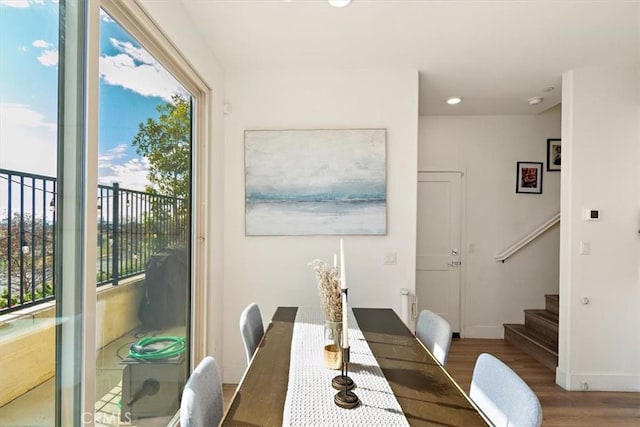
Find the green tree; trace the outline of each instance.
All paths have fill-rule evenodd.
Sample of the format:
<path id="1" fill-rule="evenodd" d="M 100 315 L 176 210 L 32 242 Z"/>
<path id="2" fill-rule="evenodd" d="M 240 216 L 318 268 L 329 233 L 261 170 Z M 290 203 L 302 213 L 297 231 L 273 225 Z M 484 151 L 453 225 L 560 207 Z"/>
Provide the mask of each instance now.
<path id="1" fill-rule="evenodd" d="M 157 119 L 149 118 L 144 123 L 140 123 L 138 132 L 132 142 L 138 154 L 147 158 L 150 166 L 148 178 L 152 184 L 145 189 L 150 193 L 173 198 L 157 198 L 153 200 L 149 218 L 145 222 L 154 228 L 160 224 L 164 225 L 163 229 L 169 229 L 177 231 L 180 236 L 158 236 L 158 243 L 161 247 L 169 242 L 186 235 L 189 215 L 191 178 L 191 101 L 179 95 L 173 95 L 171 101 L 157 106 L 156 109 L 160 115 Z"/>
<path id="2" fill-rule="evenodd" d="M 138 154 L 147 158 L 150 164 L 149 176 L 152 186 L 147 187 L 147 191 L 158 194 L 187 199 L 190 191 L 191 151 L 191 106 L 190 101 L 178 95 L 173 95 L 171 101 L 157 106 L 156 110 L 160 113 L 159 119 L 148 118 L 146 122 L 140 123 L 138 132 L 132 142 Z"/>

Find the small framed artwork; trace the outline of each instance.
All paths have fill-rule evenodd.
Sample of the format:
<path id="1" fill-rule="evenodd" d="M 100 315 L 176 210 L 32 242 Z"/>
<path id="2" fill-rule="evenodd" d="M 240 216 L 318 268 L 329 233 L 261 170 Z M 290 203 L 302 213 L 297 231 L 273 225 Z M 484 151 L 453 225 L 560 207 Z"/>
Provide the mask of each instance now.
<path id="1" fill-rule="evenodd" d="M 547 139 L 547 171 L 561 171 L 561 139 Z"/>
<path id="2" fill-rule="evenodd" d="M 542 194 L 542 174 L 543 162 L 517 162 L 517 170 L 516 193 Z"/>

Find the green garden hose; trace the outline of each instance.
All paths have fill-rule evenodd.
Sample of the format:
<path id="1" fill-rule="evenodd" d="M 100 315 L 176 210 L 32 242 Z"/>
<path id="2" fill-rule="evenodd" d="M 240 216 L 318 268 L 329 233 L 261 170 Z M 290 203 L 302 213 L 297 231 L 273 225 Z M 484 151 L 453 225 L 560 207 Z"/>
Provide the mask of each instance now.
<path id="1" fill-rule="evenodd" d="M 154 337 L 147 337 L 142 339 L 136 343 L 132 344 L 129 350 L 129 357 L 140 360 L 150 361 L 170 358 L 175 357 L 185 352 L 186 346 L 185 340 L 183 337 L 173 336 L 158 336 Z M 158 348 L 155 346 L 151 347 L 152 344 L 157 344 L 159 343 L 168 343 L 163 347 Z"/>

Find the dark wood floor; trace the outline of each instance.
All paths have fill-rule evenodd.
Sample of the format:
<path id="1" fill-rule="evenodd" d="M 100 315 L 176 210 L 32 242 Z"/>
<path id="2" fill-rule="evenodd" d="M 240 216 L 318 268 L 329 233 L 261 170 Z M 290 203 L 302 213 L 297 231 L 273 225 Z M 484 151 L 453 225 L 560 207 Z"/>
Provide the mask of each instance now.
<path id="1" fill-rule="evenodd" d="M 532 358 L 503 340 L 469 339 L 453 339 L 447 362 L 447 369 L 464 391 L 468 393 L 473 369 L 477 356 L 483 352 L 491 353 L 506 363 L 521 376 L 539 397 L 543 410 L 543 426 L 591 426 L 614 427 L 619 426 L 640 427 L 640 393 L 588 392 L 567 392 L 555 384 L 555 373 Z M 223 389 L 226 409 L 235 390 L 235 384 L 224 384 Z"/>

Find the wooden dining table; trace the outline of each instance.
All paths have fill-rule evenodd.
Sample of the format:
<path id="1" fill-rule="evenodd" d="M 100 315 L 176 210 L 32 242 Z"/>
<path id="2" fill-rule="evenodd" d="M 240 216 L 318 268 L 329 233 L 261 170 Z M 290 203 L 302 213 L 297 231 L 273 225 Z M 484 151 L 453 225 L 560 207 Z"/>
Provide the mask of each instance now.
<path id="1" fill-rule="evenodd" d="M 492 425 L 445 370 L 391 309 L 373 308 L 354 308 L 353 313 L 366 340 L 408 421 L 411 426 L 484 426 Z M 225 426 L 244 427 L 255 426 L 282 426 L 284 409 L 287 392 L 292 336 L 298 307 L 278 307 L 251 362 L 236 391 L 220 425 Z"/>

